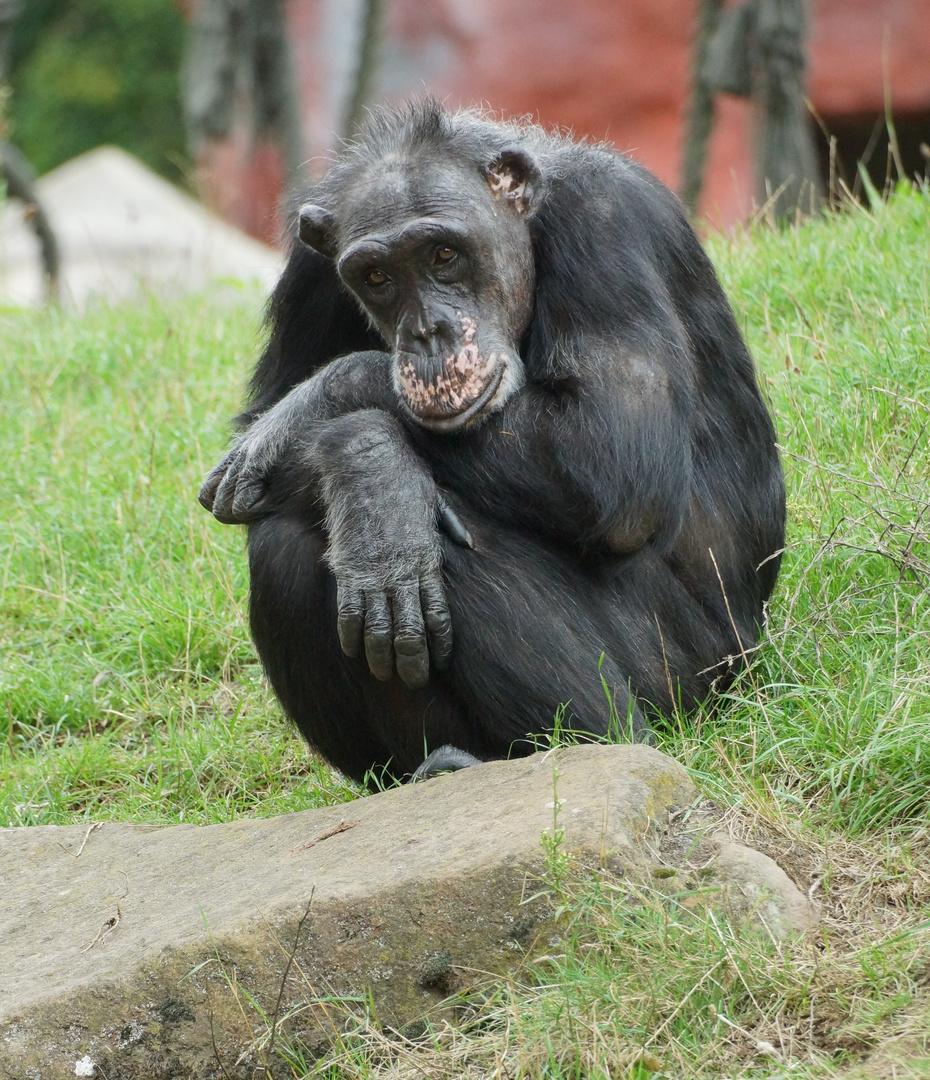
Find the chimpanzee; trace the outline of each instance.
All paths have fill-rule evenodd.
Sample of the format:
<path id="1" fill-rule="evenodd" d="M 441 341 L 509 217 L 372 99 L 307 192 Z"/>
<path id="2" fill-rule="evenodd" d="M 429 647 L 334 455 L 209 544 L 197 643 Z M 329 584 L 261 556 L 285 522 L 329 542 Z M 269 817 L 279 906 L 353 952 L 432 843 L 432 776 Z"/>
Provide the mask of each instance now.
<path id="1" fill-rule="evenodd" d="M 606 736 L 612 717 L 631 739 L 649 739 L 650 718 L 692 708 L 731 677 L 759 636 L 763 606 L 775 583 L 784 531 L 784 486 L 771 423 L 734 317 L 709 261 L 674 196 L 641 167 L 603 147 L 427 102 L 379 112 L 300 201 L 290 259 L 269 303 L 269 340 L 255 370 L 242 436 L 205 481 L 200 500 L 223 523 L 248 522 L 252 633 L 273 689 L 309 744 L 343 772 L 359 780 L 377 766 L 401 777 L 447 743 L 461 751 L 452 764 L 527 754 L 556 723 L 591 737 Z"/>

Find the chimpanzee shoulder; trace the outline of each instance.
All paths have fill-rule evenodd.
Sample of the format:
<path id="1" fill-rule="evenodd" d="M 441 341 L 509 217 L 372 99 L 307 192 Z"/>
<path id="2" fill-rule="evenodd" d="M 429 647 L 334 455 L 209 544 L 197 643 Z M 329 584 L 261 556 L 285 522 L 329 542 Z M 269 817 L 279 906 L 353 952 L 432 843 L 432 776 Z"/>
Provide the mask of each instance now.
<path id="1" fill-rule="evenodd" d="M 250 379 L 248 407 L 235 421 L 240 427 L 250 422 L 336 356 L 384 347 L 384 342 L 362 313 L 358 304 L 339 279 L 332 261 L 311 250 L 295 239 L 291 244 L 286 266 L 270 298 L 266 312 L 268 340 Z"/>

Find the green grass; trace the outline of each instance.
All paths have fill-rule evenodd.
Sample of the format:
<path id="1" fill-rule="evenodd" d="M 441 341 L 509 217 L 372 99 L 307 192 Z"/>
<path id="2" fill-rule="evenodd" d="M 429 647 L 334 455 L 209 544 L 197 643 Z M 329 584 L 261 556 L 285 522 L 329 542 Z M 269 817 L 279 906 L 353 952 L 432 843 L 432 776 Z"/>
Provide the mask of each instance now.
<path id="1" fill-rule="evenodd" d="M 661 1077 L 846 1077 L 854 1056 L 877 1045 L 889 1026 L 918 1050 L 909 1057 L 920 1069 L 930 1063 L 930 1053 L 925 1040 L 921 1067 L 919 1046 L 930 1028 L 930 1010 L 924 997 L 930 925 L 885 935 L 880 941 L 834 950 L 823 942 L 773 944 L 760 936 L 736 932 L 718 915 L 688 911 L 682 901 L 615 881 L 593 879 L 579 886 L 564 916 L 559 953 L 528 964 L 520 979 L 500 983 L 484 996 L 462 995 L 458 1025 L 439 1022 L 410 1040 L 384 1035 L 370 1017 L 360 1014 L 321 1063 L 302 1058 L 300 1048 L 290 1050 L 298 1077 L 309 1071 L 336 1080 L 374 1076 L 447 1078 L 472 1077 L 542 1077 L 562 1080 Z M 899 1065 L 898 1078 L 927 1076 Z"/>
<path id="2" fill-rule="evenodd" d="M 930 211 L 927 196 L 903 188 L 891 206 L 871 215 L 856 208 L 840 219 L 776 234 L 763 230 L 728 244 L 717 242 L 714 253 L 763 374 L 784 447 L 789 493 L 789 530 L 784 570 L 770 608 L 770 643 L 735 693 L 736 706 L 689 745 L 671 744 L 722 798 L 758 796 L 763 804 L 783 804 L 813 827 L 856 835 L 927 820 L 930 765 L 925 747 L 930 713 L 930 382 L 930 273 L 926 256 Z"/>
<path id="3" fill-rule="evenodd" d="M 632 1077 L 824 1077 L 930 1077 L 930 942 L 930 750 L 930 198 L 903 188 L 889 204 L 776 233 L 759 228 L 709 245 L 755 356 L 779 429 L 788 479 L 790 522 L 783 572 L 769 611 L 769 637 L 716 715 L 682 719 L 660 734 L 661 748 L 684 762 L 715 801 L 730 807 L 758 844 L 791 864 L 823 905 L 823 928 L 813 940 L 773 946 L 650 894 L 571 871 L 562 896 L 564 932 L 559 954 L 490 989 L 456 1029 L 439 1024 L 415 1044 L 386 1036 L 365 1016 L 318 1067 L 328 1077 L 409 1076 Z M 115 820 L 207 823 L 282 812 L 355 797 L 359 790 L 313 759 L 285 725 L 256 664 L 245 621 L 246 576 L 241 534 L 216 524 L 195 502 L 200 479 L 219 456 L 257 346 L 259 302 L 246 296 L 233 310 L 206 300 L 85 313 L 0 311 L 0 450 L 7 465 L 0 500 L 0 822 L 13 825 Z M 877 1045 L 890 1063 L 883 1073 L 855 1061 Z"/>
<path id="4" fill-rule="evenodd" d="M 105 819 L 213 823 L 252 813 L 274 814 L 347 797 L 356 792 L 312 759 L 282 721 L 263 682 L 248 636 L 243 606 L 248 588 L 240 533 L 214 523 L 195 501 L 200 480 L 222 450 L 257 338 L 261 307 L 255 299 L 230 312 L 208 303 L 95 310 L 79 318 L 59 312 L 3 312 L 0 321 L 5 347 L 0 377 L 0 447 L 8 468 L 0 509 L 0 820 L 9 824 L 43 824 Z"/>

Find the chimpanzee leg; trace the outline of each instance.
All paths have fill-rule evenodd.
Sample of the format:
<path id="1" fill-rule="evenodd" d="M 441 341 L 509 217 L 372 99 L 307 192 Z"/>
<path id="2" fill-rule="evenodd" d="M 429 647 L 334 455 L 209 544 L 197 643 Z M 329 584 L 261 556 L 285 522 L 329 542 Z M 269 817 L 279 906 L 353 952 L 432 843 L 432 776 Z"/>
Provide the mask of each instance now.
<path id="1" fill-rule="evenodd" d="M 520 756 L 545 746 L 558 712 L 562 729 L 606 736 L 611 722 L 611 703 L 600 678 L 606 679 L 625 738 L 648 738 L 648 723 L 629 692 L 629 675 L 618 666 L 609 649 L 610 641 L 600 622 L 591 584 L 566 560 L 544 546 L 509 531 L 474 524 L 464 518 L 476 541 L 472 552 L 446 543 L 444 570 L 454 629 L 453 659 L 449 669 L 438 677 L 441 685 L 448 686 L 467 703 L 470 727 L 465 741 L 454 745 L 483 758 Z"/>
<path id="2" fill-rule="evenodd" d="M 650 705 L 669 713 L 679 699 L 687 707 L 706 693 L 709 679 L 698 674 L 733 649 L 727 637 L 650 551 L 585 567 L 550 545 L 474 517 L 456 507 L 476 542 L 474 551 L 445 540 L 443 574 L 452 614 L 453 636 L 452 665 L 444 672 L 431 671 L 428 687 L 411 691 L 396 677 L 385 683 L 373 678 L 364 659 L 344 656 L 338 643 L 335 581 L 322 559 L 325 537 L 285 514 L 264 519 L 249 528 L 252 632 L 262 661 L 284 709 L 314 748 L 345 773 L 360 780 L 370 768 L 381 766 L 398 778 L 412 773 L 430 752 L 447 743 L 483 759 L 522 756 L 542 744 L 560 710 L 563 729 L 598 736 L 614 732 L 621 738 L 648 739 Z"/>
<path id="3" fill-rule="evenodd" d="M 446 542 L 444 572 L 455 634 L 452 665 L 437 680 L 466 702 L 470 724 L 466 740 L 454 744 L 480 757 L 508 757 L 530 752 L 538 744 L 526 736 L 551 732 L 555 713 L 562 707 L 562 729 L 634 740 L 649 739 L 649 715 L 672 712 L 678 703 L 691 708 L 707 694 L 710 678 L 701 672 L 735 649 L 733 635 L 713 620 L 649 547 L 625 559 L 598 560 L 587 566 L 540 541 L 480 521 L 462 510 L 460 515 L 476 541 L 473 552 Z"/>
<path id="4" fill-rule="evenodd" d="M 364 658 L 350 659 L 341 650 L 337 633 L 336 583 L 324 561 L 325 534 L 283 513 L 250 525 L 248 539 L 251 582 L 250 617 L 252 634 L 270 682 L 284 709 L 310 744 L 340 770 L 360 781 L 371 768 L 380 766 L 398 778 L 412 772 L 434 746 L 465 739 L 464 708 L 432 682 L 424 690 L 409 691 L 396 676 L 389 682 L 379 682 L 370 672 Z"/>
<path id="5" fill-rule="evenodd" d="M 592 734 L 606 733 L 611 710 L 599 680 L 598 661 L 605 644 L 591 628 L 589 614 L 567 589 L 554 560 L 547 566 L 534 546 L 497 531 L 482 533 L 482 548 L 472 552 L 447 542 L 445 573 L 453 615 L 453 662 L 448 672 L 432 671 L 429 685 L 423 690 L 408 690 L 397 677 L 382 683 L 373 677 L 363 656 L 349 659 L 341 650 L 337 636 L 336 582 L 323 560 L 326 535 L 283 513 L 249 526 L 251 632 L 267 674 L 283 708 L 311 745 L 340 770 L 358 780 L 379 765 L 398 778 L 413 772 L 431 751 L 447 743 L 485 759 L 530 753 L 535 744 L 526 737 L 550 732 L 558 707 L 570 702 L 566 726 L 578 725 Z M 626 721 L 627 696 L 624 681 L 608 660 L 608 680 L 618 693 L 618 709 Z"/>

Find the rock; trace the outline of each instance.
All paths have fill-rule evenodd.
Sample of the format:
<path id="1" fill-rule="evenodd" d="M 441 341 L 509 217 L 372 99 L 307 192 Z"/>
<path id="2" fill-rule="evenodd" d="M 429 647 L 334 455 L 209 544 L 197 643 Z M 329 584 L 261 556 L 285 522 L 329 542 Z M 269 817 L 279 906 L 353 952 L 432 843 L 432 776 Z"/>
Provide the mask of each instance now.
<path id="1" fill-rule="evenodd" d="M 682 766 L 647 746 L 588 746 L 562 749 L 511 762 L 494 762 L 331 808 L 207 827 L 110 825 L 0 829 L 0 1078 L 55 1080 L 77 1075 L 155 1080 L 163 1076 L 238 1076 L 236 1063 L 256 1062 L 252 1040 L 296 1008 L 287 1028 L 311 1045 L 327 1038 L 339 1009 L 326 1000 L 370 996 L 381 1022 L 401 1027 L 468 982 L 472 971 L 505 972 L 533 950 L 551 949 L 557 931 L 543 881 L 542 833 L 565 830 L 560 850 L 608 867 L 632 882 L 680 886 L 692 869 L 691 852 L 711 853 L 721 894 L 738 917 L 758 913 L 774 934 L 804 928 L 803 897 L 770 859 L 712 838 L 713 820 L 705 816 L 675 828 L 700 797 Z"/>
<path id="2" fill-rule="evenodd" d="M 93 298 L 115 301 L 140 298 L 152 293 L 162 297 L 198 293 L 221 284 L 252 282 L 265 295 L 284 265 L 281 254 L 222 221 L 189 196 L 147 168 L 138 159 L 114 146 L 103 146 L 70 160 L 36 181 L 36 193 L 51 222 L 61 252 L 61 298 L 67 305 L 82 309 Z M 0 208 L 0 302 L 32 305 L 43 302 L 43 284 L 38 242 L 23 218 L 23 206 L 12 200 Z M 232 294 L 240 295 L 241 285 Z"/>
<path id="3" fill-rule="evenodd" d="M 782 938 L 793 932 L 805 932 L 816 924 L 816 914 L 810 902 L 775 861 L 762 853 L 744 846 L 724 840 L 717 840 L 715 867 L 724 885 L 732 916 L 741 919 L 752 916 L 775 938 Z"/>

